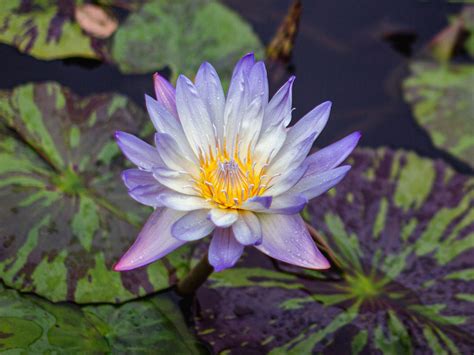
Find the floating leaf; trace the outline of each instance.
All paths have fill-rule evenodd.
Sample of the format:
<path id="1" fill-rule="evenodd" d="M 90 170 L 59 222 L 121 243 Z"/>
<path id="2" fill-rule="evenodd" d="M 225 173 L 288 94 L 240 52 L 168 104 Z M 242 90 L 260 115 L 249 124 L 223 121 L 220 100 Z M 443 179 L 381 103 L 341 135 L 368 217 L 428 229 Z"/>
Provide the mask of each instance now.
<path id="1" fill-rule="evenodd" d="M 147 73 L 170 67 L 175 78 L 180 72 L 190 76 L 194 74 L 201 63 L 206 60 L 212 62 L 224 79 L 229 78 L 234 64 L 245 52 L 254 51 L 260 56 L 263 52 L 261 43 L 249 25 L 237 14 L 215 0 L 155 0 L 147 3 L 142 0 L 137 0 L 128 2 L 123 0 L 103 0 L 99 2 L 104 8 L 89 4 L 84 5 L 82 0 L 50 0 L 46 1 L 32 0 L 27 2 L 20 0 L 0 1 L 0 41 L 17 47 L 21 52 L 27 53 L 37 58 L 46 60 L 73 57 L 93 58 L 115 63 L 123 73 Z M 111 6 L 123 7 L 131 11 L 129 15 L 114 34 L 116 23 L 108 14 Z"/>
<path id="2" fill-rule="evenodd" d="M 112 49 L 113 60 L 118 63 L 120 70 L 125 73 L 146 73 L 167 66 L 171 67 L 174 77 L 181 72 L 191 77 L 204 59 L 212 63 L 223 78 L 230 78 L 231 71 L 235 61 L 244 53 L 251 51 L 260 52 L 262 47 L 258 39 L 249 26 L 235 13 L 216 1 L 202 0 L 197 1 L 185 0 L 178 1 L 170 0 L 157 0 L 144 5 L 138 12 L 131 14 L 115 34 Z"/>
<path id="3" fill-rule="evenodd" d="M 420 125 L 425 128 L 431 137 L 434 145 L 446 150 L 458 158 L 474 167 L 474 126 L 473 122 L 474 112 L 474 64 L 460 64 L 442 65 L 435 63 L 418 61 L 411 65 L 412 75 L 405 80 L 403 87 L 406 101 L 412 105 L 415 118 Z"/>
<path id="4" fill-rule="evenodd" d="M 35 0 L 26 2 L 21 0 L 0 1 L 0 41 L 17 47 L 22 52 L 27 53 L 39 59 L 54 59 L 70 57 L 101 58 L 97 49 L 103 45 L 99 40 L 94 40 L 82 31 L 81 27 L 74 21 L 74 15 L 75 1 L 45 1 Z"/>
<path id="5" fill-rule="evenodd" d="M 71 304 L 55 304 L 33 295 L 23 295 L 12 289 L 5 289 L 0 283 L 0 352 L 31 353 L 144 353 L 168 354 L 174 352 L 181 354 L 199 354 L 199 347 L 187 329 L 179 309 L 166 294 L 154 296 L 140 301 L 133 301 L 120 306 L 102 305 L 81 307 Z"/>
<path id="6" fill-rule="evenodd" d="M 380 353 L 389 354 L 432 353 L 469 353 L 473 349 L 474 314 L 474 179 L 456 173 L 442 162 L 421 158 L 413 153 L 381 149 L 356 151 L 351 158 L 353 169 L 338 187 L 310 204 L 308 214 L 336 255 L 342 270 L 322 272 L 299 269 L 279 262 L 276 269 L 258 268 L 260 254 L 250 254 L 239 267 L 215 274 L 198 295 L 200 307 L 195 317 L 199 336 L 210 344 L 216 353 L 223 351 L 281 354 L 307 354 L 314 353 L 337 354 Z"/>
<path id="7" fill-rule="evenodd" d="M 0 132 L 0 213 L 3 222 L 0 228 L 0 277 L 7 285 L 23 291 L 32 291 L 54 301 L 69 300 L 81 303 L 90 302 L 119 302 L 135 298 L 170 286 L 178 276 L 188 271 L 188 248 L 182 248 L 162 261 L 132 272 L 120 273 L 112 271 L 112 266 L 134 240 L 145 217 L 149 212 L 128 196 L 119 176 L 125 166 L 112 136 L 117 129 L 138 133 L 145 119 L 144 113 L 124 97 L 119 95 L 101 94 L 82 99 L 55 83 L 26 84 L 0 95 L 0 120 L 6 123 L 11 131 L 2 128 Z"/>

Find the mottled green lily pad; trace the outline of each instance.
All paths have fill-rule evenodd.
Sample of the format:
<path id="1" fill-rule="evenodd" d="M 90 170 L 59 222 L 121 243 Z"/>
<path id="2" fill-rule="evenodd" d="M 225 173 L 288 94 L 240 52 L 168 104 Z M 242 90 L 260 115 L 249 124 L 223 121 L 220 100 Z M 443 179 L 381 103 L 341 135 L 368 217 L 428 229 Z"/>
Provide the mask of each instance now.
<path id="1" fill-rule="evenodd" d="M 199 348 L 191 333 L 187 329 L 185 322 L 178 307 L 164 294 L 150 297 L 140 301 L 132 301 L 120 306 L 108 305 L 87 306 L 81 307 L 67 303 L 55 304 L 33 295 L 23 295 L 13 289 L 5 289 L 0 283 L 0 352 L 41 354 L 46 353 L 82 353 L 93 354 L 114 353 L 141 354 L 145 353 L 166 354 L 173 352 L 180 354 L 199 354 Z"/>
<path id="2" fill-rule="evenodd" d="M 70 57 L 81 57 L 98 59 L 116 64 L 123 73 L 147 73 L 170 67 L 174 77 L 181 73 L 192 76 L 203 61 L 207 60 L 214 64 L 224 79 L 230 77 L 231 70 L 237 59 L 247 52 L 254 51 L 258 54 L 262 54 L 262 45 L 250 26 L 236 13 L 215 0 L 171 0 L 137 1 L 105 0 L 102 4 L 124 7 L 132 11 L 113 36 L 106 39 L 95 38 L 84 32 L 74 20 L 75 6 L 85 2 L 81 0 L 62 1 L 58 0 L 32 0 L 27 2 L 20 0 L 0 1 L 0 41 L 17 47 L 20 51 L 41 59 L 58 59 Z"/>
<path id="3" fill-rule="evenodd" d="M 405 99 L 412 105 L 415 118 L 420 125 L 426 129 L 436 146 L 446 150 L 459 159 L 474 167 L 474 64 L 457 64 L 443 65 L 435 63 L 419 61 L 412 64 L 410 68 L 412 73 L 410 77 L 406 79 L 403 86 Z"/>
<path id="4" fill-rule="evenodd" d="M 235 13 L 216 1 L 208 0 L 191 1 L 157 0 L 144 5 L 141 10 L 130 15 L 115 35 L 112 47 L 112 58 L 118 63 L 120 70 L 126 73 L 145 73 L 166 66 L 171 68 L 174 76 L 181 73 L 192 76 L 200 64 L 205 60 L 211 62 L 223 78 L 229 78 L 232 67 L 237 59 L 244 53 L 251 51 L 260 52 L 262 47 L 258 39 L 250 27 Z"/>
<path id="5" fill-rule="evenodd" d="M 304 270 L 279 263 L 274 268 L 261 254 L 250 251 L 245 260 L 236 268 L 216 274 L 197 295 L 200 305 L 195 317 L 199 336 L 210 344 L 216 352 L 243 353 L 300 354 L 320 353 L 329 354 L 382 354 L 469 353 L 473 350 L 474 317 L 474 179 L 456 173 L 442 162 L 421 158 L 411 152 L 382 150 L 357 150 L 352 157 L 353 170 L 335 189 L 311 203 L 307 214 L 336 254 L 341 271 L 334 268 L 326 272 Z"/>
<path id="6" fill-rule="evenodd" d="M 22 291 L 31 291 L 54 301 L 68 300 L 78 302 L 121 302 L 168 287 L 181 275 L 187 272 L 189 249 L 183 248 L 168 258 L 149 267 L 126 273 L 117 273 L 112 270 L 113 265 L 134 240 L 149 210 L 142 207 L 128 196 L 120 177 L 125 164 L 113 139 L 114 132 L 118 129 L 138 134 L 146 120 L 144 113 L 123 96 L 103 94 L 81 99 L 68 90 L 55 83 L 21 85 L 12 91 L 0 92 L 0 120 L 10 128 L 0 128 L 0 213 L 2 220 L 0 231 L 0 277 L 7 285 Z"/>
<path id="7" fill-rule="evenodd" d="M 81 57 L 98 59 L 102 57 L 99 49 L 104 45 L 103 41 L 88 36 L 74 20 L 75 1 L 56 1 L 50 0 L 46 1 L 36 0 L 26 2 L 21 0 L 0 1 L 0 41 L 17 47 L 22 52 L 27 53 L 39 59 L 56 59 L 70 57 Z"/>

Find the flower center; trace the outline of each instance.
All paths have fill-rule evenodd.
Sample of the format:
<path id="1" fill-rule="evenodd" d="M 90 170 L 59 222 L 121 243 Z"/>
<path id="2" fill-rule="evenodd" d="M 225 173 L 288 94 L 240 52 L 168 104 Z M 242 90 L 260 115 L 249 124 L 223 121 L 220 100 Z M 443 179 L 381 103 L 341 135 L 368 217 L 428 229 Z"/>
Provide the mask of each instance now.
<path id="1" fill-rule="evenodd" d="M 237 152 L 231 157 L 225 152 L 218 152 L 216 157 L 212 156 L 200 159 L 200 176 L 195 181 L 197 189 L 203 197 L 209 201 L 214 202 L 219 208 L 239 208 L 243 202 L 250 198 L 261 195 L 269 186 L 270 179 L 265 175 L 265 166 L 257 170 L 256 164 L 252 162 L 250 154 L 242 161 Z"/>

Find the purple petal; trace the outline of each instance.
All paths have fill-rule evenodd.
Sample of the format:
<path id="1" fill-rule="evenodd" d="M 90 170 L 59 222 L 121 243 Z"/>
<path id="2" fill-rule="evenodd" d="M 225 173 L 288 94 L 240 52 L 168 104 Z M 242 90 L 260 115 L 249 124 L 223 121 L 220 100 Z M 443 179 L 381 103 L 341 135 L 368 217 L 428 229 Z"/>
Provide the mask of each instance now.
<path id="1" fill-rule="evenodd" d="M 314 174 L 329 170 L 334 168 L 344 161 L 353 150 L 361 137 L 361 132 L 355 132 L 338 141 L 314 153 L 306 158 L 305 163 L 309 166 L 307 174 Z"/>
<path id="2" fill-rule="evenodd" d="M 128 189 L 132 189 L 138 186 L 154 185 L 158 183 L 151 172 L 144 171 L 139 169 L 129 169 L 122 172 L 122 179 L 125 185 Z"/>
<path id="3" fill-rule="evenodd" d="M 342 180 L 349 171 L 351 167 L 347 165 L 316 174 L 306 174 L 294 187 L 287 191 L 288 194 L 300 194 L 304 196 L 309 200 L 320 195 L 328 190 L 334 186 Z"/>
<path id="4" fill-rule="evenodd" d="M 325 126 L 328 120 L 330 113 L 332 104 L 329 100 L 316 107 L 299 120 L 295 125 L 291 127 L 288 136 L 290 140 L 293 138 L 301 140 L 305 138 L 314 133 L 316 134 L 316 137 L 321 133 Z"/>
<path id="5" fill-rule="evenodd" d="M 309 152 L 314 141 L 321 132 L 325 126 L 329 117 L 331 106 L 331 102 L 325 102 L 317 107 L 307 114 L 293 126 L 289 130 L 284 144 L 277 155 L 272 160 L 267 173 L 272 175 L 292 170 L 300 165 L 304 160 Z"/>
<path id="6" fill-rule="evenodd" d="M 236 240 L 243 245 L 254 245 L 260 243 L 262 238 L 262 233 L 260 223 L 258 217 L 253 213 L 249 211 L 243 211 L 242 209 L 239 213 L 239 219 L 232 225 L 232 229 Z"/>
<path id="7" fill-rule="evenodd" d="M 234 266 L 242 254 L 244 247 L 235 240 L 231 228 L 216 228 L 213 235 L 209 248 L 208 255 L 209 262 L 214 268 L 216 272 L 218 272 L 228 268 Z"/>
<path id="8" fill-rule="evenodd" d="M 242 204 L 241 208 L 245 210 L 259 210 L 263 208 L 265 209 L 269 208 L 272 202 L 272 196 L 259 196 L 247 200 Z"/>
<path id="9" fill-rule="evenodd" d="M 166 110 L 171 114 L 178 120 L 178 115 L 176 107 L 175 92 L 175 88 L 163 77 L 156 72 L 153 77 L 154 81 L 154 85 L 155 93 L 157 101 L 161 103 Z"/>
<path id="10" fill-rule="evenodd" d="M 261 224 L 263 236 L 262 243 L 255 247 L 262 252 L 273 258 L 298 266 L 313 269 L 326 269 L 331 266 L 326 259 L 317 248 L 309 233 L 301 216 L 297 214 L 289 216 L 285 215 L 267 214 L 263 214 L 258 216 Z"/>
<path id="11" fill-rule="evenodd" d="M 144 170 L 151 171 L 153 167 L 160 167 L 164 165 L 156 149 L 152 146 L 132 135 L 118 130 L 115 134 L 116 140 L 120 148 L 126 157 L 133 163 Z"/>
<path id="12" fill-rule="evenodd" d="M 276 157 L 272 161 L 266 173 L 267 175 L 272 176 L 276 175 L 278 176 L 273 183 L 276 189 L 280 189 L 278 181 L 284 180 L 288 176 L 293 174 L 295 170 L 301 167 L 302 163 L 309 152 L 310 151 L 314 141 L 315 134 L 314 133 L 303 140 L 294 140 L 289 144 L 286 142 Z M 288 134 L 287 141 L 291 138 Z"/>
<path id="13" fill-rule="evenodd" d="M 229 93 L 231 89 L 231 87 L 235 87 L 236 83 L 234 81 L 235 78 L 243 76 L 248 76 L 250 72 L 251 69 L 255 63 L 255 59 L 254 54 L 255 53 L 251 52 L 242 57 L 236 64 L 234 69 L 233 72 L 229 88 Z"/>
<path id="14" fill-rule="evenodd" d="M 210 220 L 218 227 L 225 228 L 230 227 L 238 218 L 238 214 L 236 210 L 228 209 L 227 209 L 214 208 L 210 210 L 209 215 Z"/>
<path id="15" fill-rule="evenodd" d="M 292 102 L 292 88 L 295 78 L 294 76 L 291 76 L 288 81 L 284 84 L 272 98 L 268 104 L 266 108 L 265 114 L 263 122 L 263 129 L 264 131 L 269 128 L 277 126 L 284 122 L 285 128 L 291 120 Z"/>
<path id="16" fill-rule="evenodd" d="M 300 166 L 281 175 L 273 179 L 272 186 L 265 191 L 264 195 L 278 196 L 284 193 L 297 184 L 302 178 L 305 174 L 308 168 L 306 164 L 301 164 Z"/>
<path id="17" fill-rule="evenodd" d="M 189 79 L 182 75 L 180 75 L 177 81 L 176 98 L 178 113 L 183 129 L 191 147 L 197 156 L 203 151 L 208 153 L 208 149 L 215 150 L 216 144 L 214 131 L 209 114 L 194 85 Z"/>
<path id="18" fill-rule="evenodd" d="M 199 94 L 206 107 L 212 122 L 216 129 L 218 138 L 223 136 L 224 118 L 225 98 L 220 79 L 216 71 L 211 64 L 204 62 L 199 69 L 195 79 L 195 84 Z"/>
<path id="19" fill-rule="evenodd" d="M 171 225 L 185 213 L 162 208 L 154 211 L 142 229 L 133 245 L 131 247 L 114 267 L 114 271 L 122 271 L 134 269 L 150 263 L 168 254 L 185 243 L 172 237 L 171 232 Z"/>
<path id="20" fill-rule="evenodd" d="M 253 53 L 250 53 L 239 60 L 234 69 L 227 96 L 224 113 L 225 134 L 227 151 L 233 151 L 235 142 L 239 128 L 241 120 L 249 103 L 248 97 L 250 96 L 250 92 L 248 84 L 248 78 L 251 70 L 255 62 Z"/>
<path id="21" fill-rule="evenodd" d="M 189 212 L 173 224 L 171 231 L 173 236 L 178 239 L 185 241 L 191 241 L 200 239 L 208 235 L 214 230 L 215 226 L 207 217 L 208 213 L 208 210 L 198 210 Z"/>
<path id="22" fill-rule="evenodd" d="M 146 107 L 153 124 L 157 132 L 169 134 L 180 146 L 184 150 L 188 153 L 191 149 L 188 142 L 183 130 L 180 122 L 174 118 L 162 104 L 149 96 L 145 94 Z"/>
<path id="23" fill-rule="evenodd" d="M 160 194 L 161 194 L 167 190 L 164 186 L 160 185 L 157 181 L 155 184 L 138 186 L 132 189 L 128 192 L 131 197 L 138 202 L 145 205 L 153 207 L 159 207 L 163 206 L 162 202 L 159 199 Z"/>
<path id="24" fill-rule="evenodd" d="M 208 210 L 212 206 L 204 199 L 200 197 L 182 194 L 177 192 L 168 190 L 160 194 L 157 199 L 162 205 L 175 210 L 184 211 L 189 211 L 208 208 Z"/>
<path id="25" fill-rule="evenodd" d="M 301 195 L 289 195 L 285 194 L 280 196 L 274 197 L 270 208 L 261 212 L 268 213 L 290 215 L 295 214 L 300 212 L 304 208 L 308 201 L 308 199 Z"/>
<path id="26" fill-rule="evenodd" d="M 263 61 L 259 61 L 253 65 L 249 73 L 248 82 L 250 92 L 249 95 L 249 103 L 254 100 L 255 97 L 262 97 L 262 101 L 264 102 L 264 106 L 266 106 L 268 102 L 268 83 L 267 72 Z"/>

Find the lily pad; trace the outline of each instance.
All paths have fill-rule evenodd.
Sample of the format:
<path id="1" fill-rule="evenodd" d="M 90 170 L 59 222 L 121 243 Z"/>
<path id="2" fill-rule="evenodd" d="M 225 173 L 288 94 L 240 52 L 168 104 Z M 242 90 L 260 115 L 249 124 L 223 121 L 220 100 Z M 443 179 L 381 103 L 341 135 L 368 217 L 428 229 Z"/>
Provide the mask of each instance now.
<path id="1" fill-rule="evenodd" d="M 57 59 L 69 57 L 81 57 L 97 59 L 102 58 L 99 48 L 104 46 L 105 42 L 88 36 L 74 20 L 75 1 L 58 1 L 50 0 L 46 1 L 36 0 L 26 2 L 21 0 L 0 1 L 0 42 L 15 46 L 22 52 L 27 53 L 39 59 Z"/>
<path id="2" fill-rule="evenodd" d="M 158 295 L 139 301 L 133 301 L 120 306 L 102 305 L 81 307 L 71 304 L 55 304 L 33 295 L 23 295 L 13 289 L 5 289 L 0 283 L 0 352 L 29 353 L 116 353 L 145 353 L 168 354 L 173 351 L 182 354 L 199 354 L 199 346 L 187 328 L 179 309 L 166 294 Z"/>
<path id="3" fill-rule="evenodd" d="M 104 39 L 94 37 L 84 31 L 74 19 L 76 6 L 83 4 L 82 0 L 63 1 L 59 0 L 32 0 L 27 2 L 19 0 L 0 1 L 0 41 L 14 46 L 22 52 L 27 53 L 39 59 L 51 60 L 72 57 L 81 57 L 97 59 L 116 64 L 123 73 L 147 73 L 170 67 L 175 78 L 181 72 L 191 77 L 204 60 L 212 62 L 224 78 L 230 78 L 232 67 L 242 53 L 254 51 L 260 56 L 263 52 L 262 45 L 250 26 L 235 12 L 215 0 L 158 0 L 147 2 L 140 0 L 129 2 L 121 0 L 106 0 L 99 2 L 109 10 L 111 6 L 124 7 L 130 10 L 130 14 L 111 37 Z"/>
<path id="4" fill-rule="evenodd" d="M 213 63 L 219 73 L 225 78 L 230 78 L 233 63 L 244 53 L 255 50 L 259 56 L 262 48 L 258 39 L 248 24 L 243 21 L 237 14 L 218 2 L 206 0 L 191 1 L 157 0 L 144 5 L 138 12 L 131 14 L 121 26 L 115 35 L 112 47 L 112 57 L 118 64 L 121 71 L 125 73 L 146 73 L 168 65 L 171 69 L 174 76 L 180 73 L 190 76 L 194 74 L 198 66 L 205 60 Z"/>
<path id="5" fill-rule="evenodd" d="M 474 115 L 474 64 L 453 64 L 445 65 L 432 62 L 424 62 L 420 61 L 412 64 L 410 68 L 412 73 L 410 77 L 405 80 L 403 84 L 405 100 L 412 105 L 415 118 L 420 125 L 425 128 L 431 137 L 434 145 L 446 150 L 458 158 L 474 167 L 474 125 L 473 121 Z"/>
<path id="6" fill-rule="evenodd" d="M 177 276 L 187 272 L 190 249 L 182 248 L 162 261 L 142 269 L 126 273 L 113 272 L 112 266 L 134 240 L 149 210 L 131 200 L 121 182 L 120 175 L 125 166 L 113 138 L 114 132 L 119 129 L 139 134 L 146 115 L 126 98 L 120 95 L 102 94 L 80 99 L 68 89 L 53 82 L 19 86 L 13 90 L 0 92 L 0 121 L 9 127 L 0 127 L 0 213 L 3 222 L 0 228 L 0 278 L 9 286 L 22 291 L 32 291 L 53 301 L 69 300 L 80 303 L 93 302 L 123 302 L 173 285 Z"/>
<path id="7" fill-rule="evenodd" d="M 335 189 L 311 202 L 306 214 L 335 253 L 338 268 L 323 272 L 305 270 L 278 263 L 274 267 L 260 256 L 251 252 L 237 268 L 215 274 L 198 294 L 199 308 L 194 315 L 199 336 L 210 344 L 215 352 L 241 353 L 245 350 L 255 353 L 286 354 L 308 354 L 312 353 L 339 354 L 379 353 L 388 354 L 431 353 L 472 353 L 474 325 L 474 179 L 457 173 L 442 162 L 421 158 L 411 152 L 381 150 L 357 150 L 350 159 L 354 169 Z M 254 265 L 267 265 L 263 269 Z"/>

